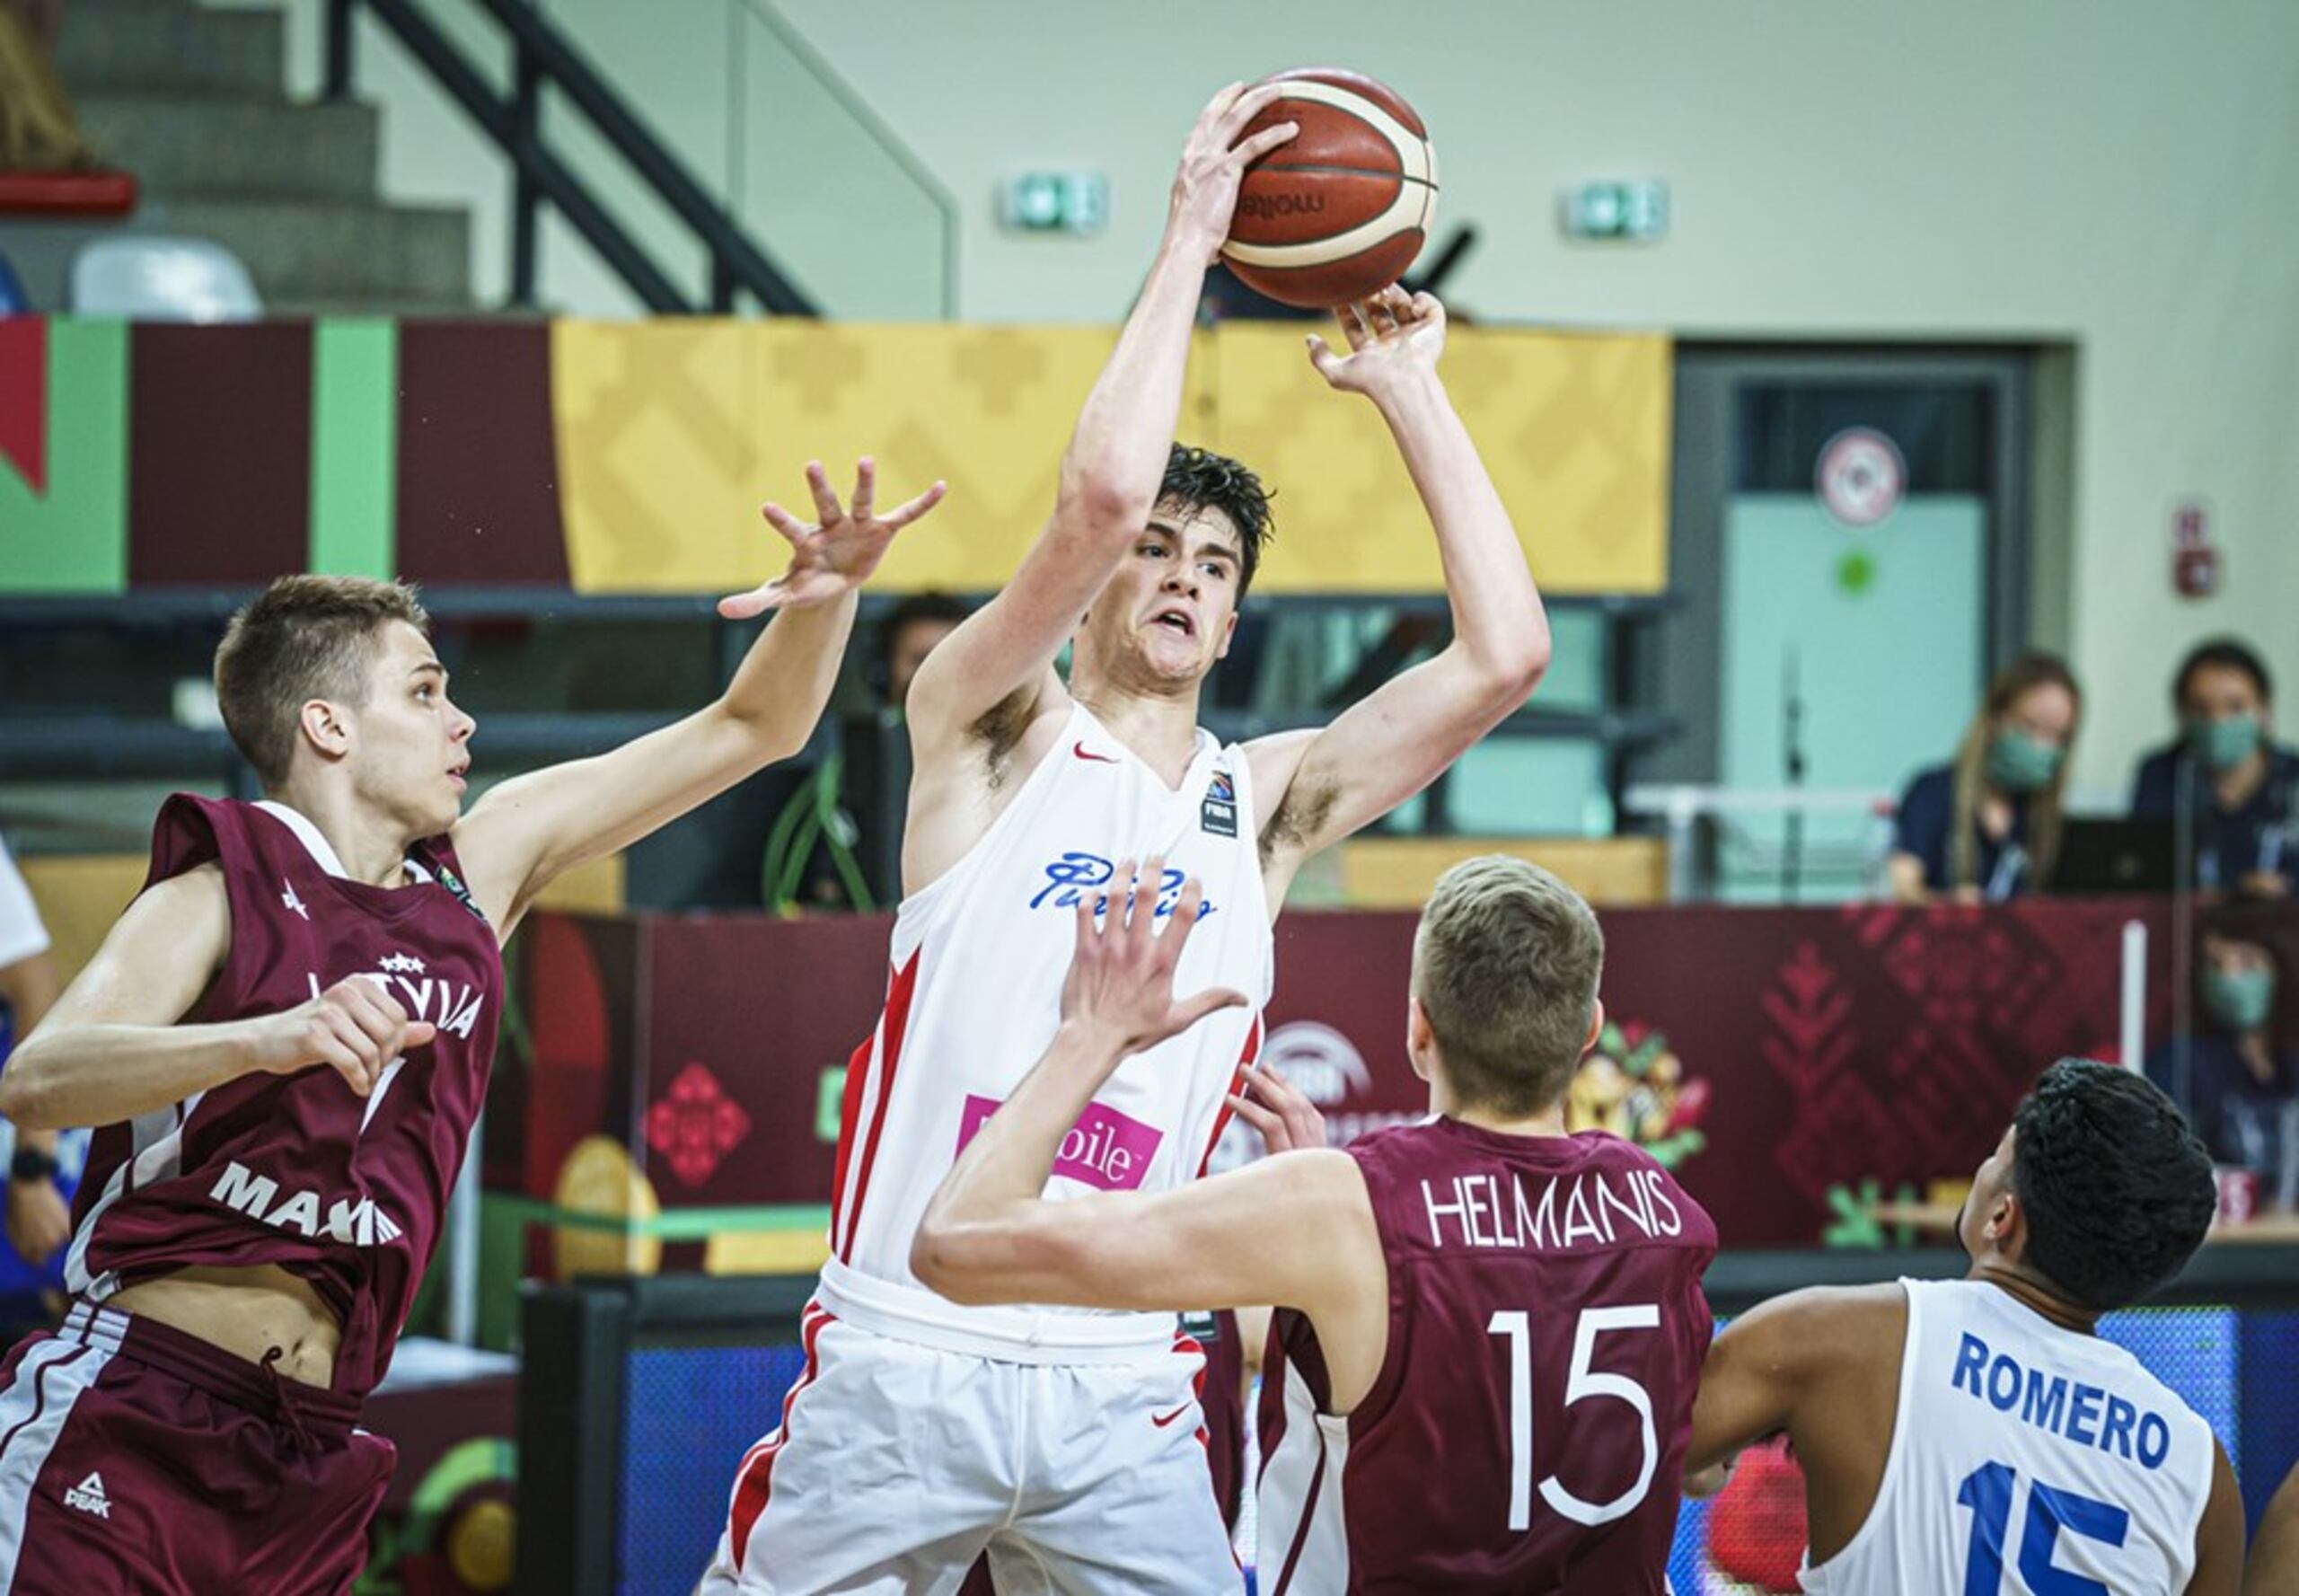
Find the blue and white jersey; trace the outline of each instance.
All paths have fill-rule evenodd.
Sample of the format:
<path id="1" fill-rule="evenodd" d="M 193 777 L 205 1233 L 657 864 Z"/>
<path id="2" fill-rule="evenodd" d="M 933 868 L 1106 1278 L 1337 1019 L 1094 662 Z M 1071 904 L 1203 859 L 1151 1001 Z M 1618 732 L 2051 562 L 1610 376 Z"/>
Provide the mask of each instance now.
<path id="1" fill-rule="evenodd" d="M 1841 1553 L 1801 1574 L 1803 1590 L 1819 1596 L 1889 1592 L 1960 1592 L 1972 1596 L 2071 1596 L 2081 1592 L 2139 1596 L 2184 1592 L 2195 1567 L 2198 1528 L 2214 1480 L 2213 1433 L 2200 1416 L 2120 1346 L 2054 1325 L 1999 1288 L 1983 1282 L 1903 1282 L 1908 1309 L 1897 1417 L 1877 1500 L 1866 1521 Z"/>
<path id="2" fill-rule="evenodd" d="M 1202 881 L 1205 908 L 1175 977 L 1177 994 L 1223 985 L 1245 993 L 1250 1006 L 1221 1011 L 1121 1065 L 1064 1141 L 1045 1195 L 1058 1200 L 1103 1191 L 1165 1191 L 1198 1177 L 1219 1134 L 1239 1067 L 1254 1056 L 1273 976 L 1273 940 L 1259 862 L 1258 816 L 1246 752 L 1202 731 L 1179 787 L 1169 786 L 1081 706 L 981 839 L 947 873 L 901 904 L 891 939 L 888 1001 L 876 1032 L 850 1065 L 824 1302 L 846 1318 L 900 1320 L 913 1332 L 929 1322 L 960 1333 L 936 1338 L 958 1351 L 1083 1336 L 1164 1345 L 1172 1341 L 1172 1316 L 1088 1314 L 1018 1309 L 959 1308 L 924 1290 L 908 1267 L 912 1240 L 928 1202 L 961 1150 L 1052 1043 L 1075 945 L 1075 905 L 1105 888 L 1119 861 L 1164 857 L 1155 913 L 1170 916 L 1186 876 Z"/>

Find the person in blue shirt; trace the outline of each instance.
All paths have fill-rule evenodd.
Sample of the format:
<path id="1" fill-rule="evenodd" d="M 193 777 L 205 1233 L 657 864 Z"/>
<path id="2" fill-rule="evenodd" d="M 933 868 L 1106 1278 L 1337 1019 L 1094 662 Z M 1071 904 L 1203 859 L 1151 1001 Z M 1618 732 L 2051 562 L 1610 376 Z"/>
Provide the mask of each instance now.
<path id="1" fill-rule="evenodd" d="M 2194 971 L 2189 1036 L 2162 1044 L 2146 1060 L 2149 1077 L 2184 1103 L 2198 1133 L 2219 1162 L 2255 1171 L 2277 1207 L 2299 1209 L 2299 910 L 2256 900 L 2238 900 L 2215 906 L 2198 920 L 2199 953 Z M 2180 1080 L 2181 1052 L 2185 1054 L 2185 1080 Z"/>
<path id="2" fill-rule="evenodd" d="M 2146 755 L 2136 770 L 2131 807 L 2134 818 L 2161 818 L 2177 823 L 2184 816 L 2193 840 L 2193 883 L 2200 888 L 2286 898 L 2299 882 L 2299 751 L 2272 741 L 2271 680 L 2259 655 L 2235 639 L 2218 639 L 2199 646 L 2186 657 L 2176 679 L 2172 698 L 2183 729 L 2178 740 Z"/>
<path id="3" fill-rule="evenodd" d="M 2055 656 L 2033 652 L 2016 660 L 1994 679 L 1951 763 L 1919 772 L 1900 798 L 1889 867 L 1891 896 L 1900 903 L 2004 901 L 2047 883 L 2057 854 L 2068 752 L 2081 720 L 2081 691 L 2066 664 Z"/>

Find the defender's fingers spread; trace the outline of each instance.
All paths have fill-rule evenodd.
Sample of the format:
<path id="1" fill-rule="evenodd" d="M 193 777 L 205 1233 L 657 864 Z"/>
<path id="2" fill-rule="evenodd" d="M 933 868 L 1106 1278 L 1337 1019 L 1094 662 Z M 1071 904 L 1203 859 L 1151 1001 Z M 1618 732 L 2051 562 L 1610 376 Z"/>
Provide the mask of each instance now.
<path id="1" fill-rule="evenodd" d="M 1282 1124 L 1277 1115 L 1261 1106 L 1233 1093 L 1227 1100 L 1233 1112 L 1266 1138 L 1272 1135 Z"/>
<path id="2" fill-rule="evenodd" d="M 1132 909 L 1138 886 L 1138 872 L 1134 860 L 1122 860 L 1114 871 L 1111 878 L 1116 899 L 1112 912 L 1114 918 L 1112 930 L 1131 926 Z"/>
<path id="3" fill-rule="evenodd" d="M 825 525 L 840 518 L 843 513 L 836 496 L 830 487 L 825 471 L 820 461 L 809 461 L 806 472 L 808 485 L 816 507 L 819 519 Z"/>
<path id="4" fill-rule="evenodd" d="M 795 546 L 803 547 L 806 540 L 815 531 L 809 525 L 800 520 L 777 503 L 771 501 L 762 506 L 762 515 L 778 533 Z"/>
<path id="5" fill-rule="evenodd" d="M 947 483 L 938 481 L 929 489 L 914 498 L 884 518 L 885 525 L 898 530 L 919 519 L 938 504 L 947 494 Z"/>
<path id="6" fill-rule="evenodd" d="M 1178 1028 L 1185 1030 L 1211 1014 L 1226 1009 L 1245 1006 L 1247 1001 L 1242 993 L 1231 989 L 1210 989 L 1194 995 L 1177 1007 L 1182 1020 Z"/>
<path id="7" fill-rule="evenodd" d="M 871 456 L 862 456 L 857 463 L 855 486 L 851 499 L 851 513 L 857 520 L 868 520 L 871 516 L 875 502 L 875 461 Z"/>

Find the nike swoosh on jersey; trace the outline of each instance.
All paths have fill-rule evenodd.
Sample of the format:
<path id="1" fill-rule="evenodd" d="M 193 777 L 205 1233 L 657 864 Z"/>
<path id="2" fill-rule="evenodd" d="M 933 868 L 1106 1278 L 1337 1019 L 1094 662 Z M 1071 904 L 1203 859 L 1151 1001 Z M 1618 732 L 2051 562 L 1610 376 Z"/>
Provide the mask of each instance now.
<path id="1" fill-rule="evenodd" d="M 1189 1411 L 1191 1404 L 1185 1404 L 1163 1415 L 1153 1415 L 1152 1420 L 1153 1425 L 1159 1427 L 1167 1427 Z"/>
<path id="2" fill-rule="evenodd" d="M 1081 760 L 1098 763 L 1119 763 L 1120 760 L 1115 756 L 1088 752 L 1084 745 L 1081 739 L 1073 745 L 1073 752 L 1076 757 Z"/>

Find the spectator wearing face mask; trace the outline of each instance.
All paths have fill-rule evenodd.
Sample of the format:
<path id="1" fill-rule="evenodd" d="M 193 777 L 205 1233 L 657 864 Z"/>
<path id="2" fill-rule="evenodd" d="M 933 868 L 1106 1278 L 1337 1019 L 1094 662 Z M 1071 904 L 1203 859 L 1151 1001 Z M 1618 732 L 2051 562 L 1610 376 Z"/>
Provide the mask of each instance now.
<path id="1" fill-rule="evenodd" d="M 2172 693 L 2182 728 L 2179 740 L 2149 754 L 2137 768 L 2132 802 L 2134 818 L 2184 819 L 2191 828 L 2196 886 L 2273 897 L 2291 896 L 2299 865 L 2299 751 L 2273 742 L 2271 680 L 2259 654 L 2234 639 L 2207 641 L 2186 657 Z"/>
<path id="2" fill-rule="evenodd" d="M 2187 1055 L 2187 1106 L 2192 1124 L 2218 1162 L 2254 1170 L 2278 1207 L 2299 1208 L 2299 948 L 2294 948 L 2299 924 L 2290 909 L 2253 900 L 2227 903 L 2207 913 L 2199 921 Z M 2161 1045 L 2148 1060 L 2148 1074 L 2168 1091 L 2175 1089 L 2179 1042 Z"/>
<path id="3" fill-rule="evenodd" d="M 2081 719 L 2081 692 L 2066 665 L 2055 656 L 2035 653 L 2020 658 L 1995 677 L 1951 763 L 1918 772 L 1900 800 L 1889 869 L 1891 893 L 1896 902 L 2002 902 L 2046 885 L 2056 860 L 2061 834 L 2061 799 L 2069 751 Z"/>

